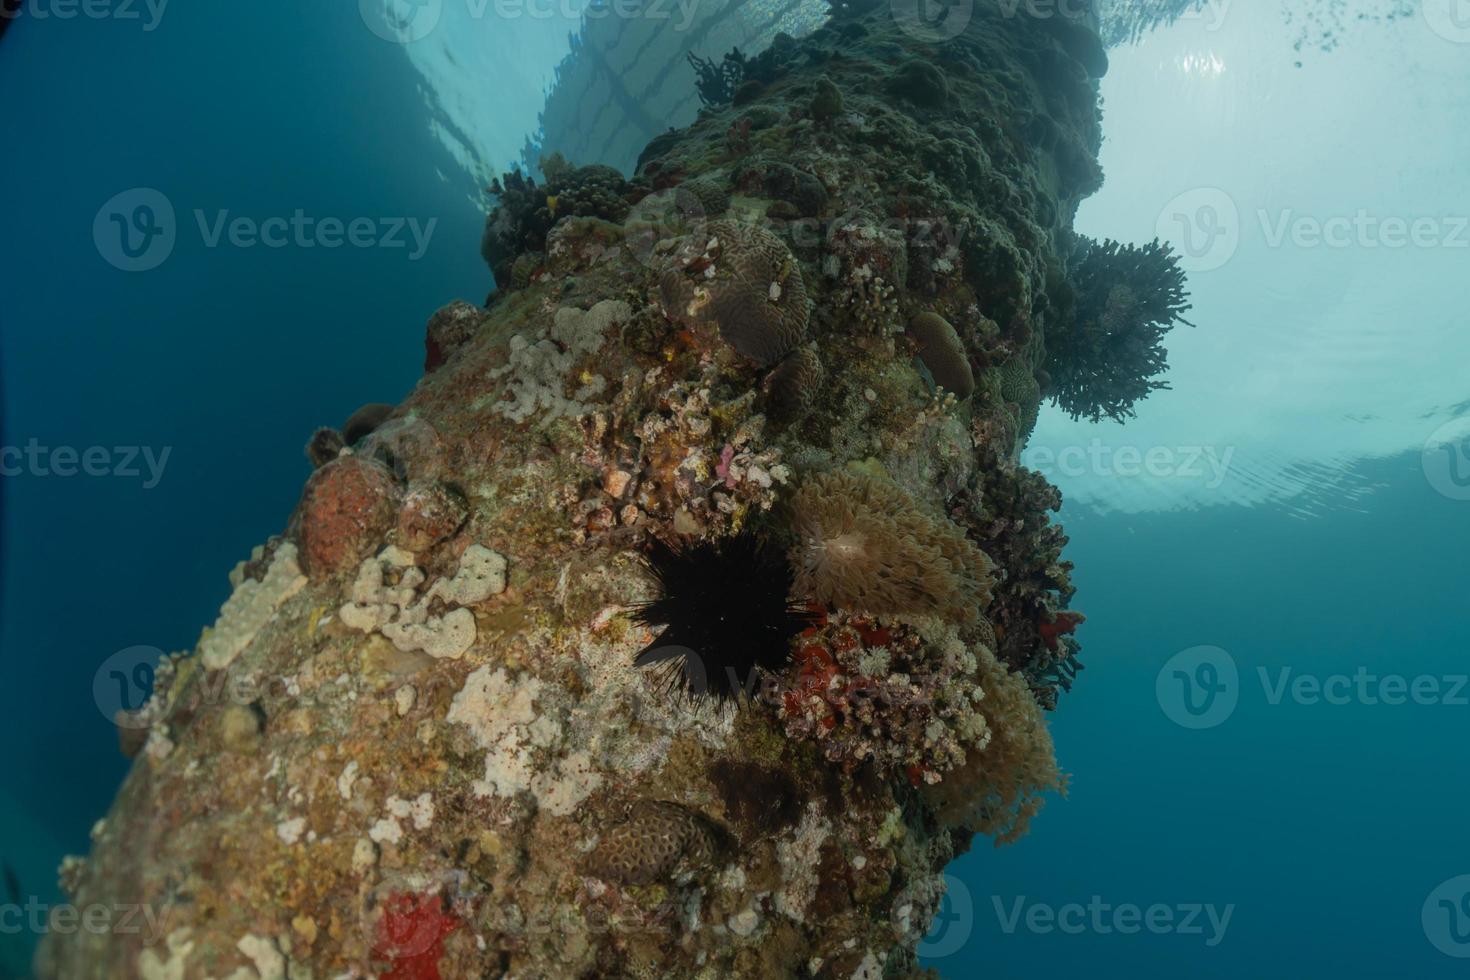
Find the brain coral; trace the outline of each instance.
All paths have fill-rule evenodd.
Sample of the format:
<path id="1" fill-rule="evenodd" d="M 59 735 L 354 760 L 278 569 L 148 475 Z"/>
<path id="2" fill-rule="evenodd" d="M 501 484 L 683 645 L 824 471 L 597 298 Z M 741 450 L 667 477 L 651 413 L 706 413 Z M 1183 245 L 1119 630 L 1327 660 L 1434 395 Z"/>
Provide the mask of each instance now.
<path id="1" fill-rule="evenodd" d="M 588 860 L 588 870 L 597 877 L 630 885 L 647 885 L 672 876 L 676 871 L 701 869 L 713 864 L 717 841 L 714 831 L 698 813 L 673 802 L 644 800 L 637 803 L 626 821 L 606 832 Z"/>
<path id="2" fill-rule="evenodd" d="M 766 386 L 777 414 L 783 417 L 794 417 L 806 413 L 821 390 L 825 379 L 825 372 L 819 356 L 814 348 L 809 344 L 798 348 L 789 355 L 775 368 L 767 379 Z"/>
<path id="3" fill-rule="evenodd" d="M 932 312 L 923 312 L 914 317 L 909 323 L 909 333 L 919 344 L 919 356 L 937 384 L 962 399 L 970 397 L 975 387 L 974 375 L 964 346 L 954 328 L 944 317 Z"/>
<path id="4" fill-rule="evenodd" d="M 809 312 L 806 288 L 797 261 L 781 239 L 761 228 L 732 221 L 713 221 L 706 232 L 689 238 L 661 275 L 660 294 L 665 315 L 687 326 L 713 325 L 735 350 L 761 367 L 770 367 L 801 342 L 805 335 Z"/>
<path id="5" fill-rule="evenodd" d="M 964 535 L 960 528 L 943 516 L 926 514 L 923 506 L 896 483 L 886 478 L 846 471 L 834 471 L 809 477 L 792 497 L 793 525 L 800 539 L 796 558 L 797 586 L 821 603 L 879 614 L 937 614 L 959 621 L 974 622 L 990 597 L 993 569 L 990 559 Z"/>

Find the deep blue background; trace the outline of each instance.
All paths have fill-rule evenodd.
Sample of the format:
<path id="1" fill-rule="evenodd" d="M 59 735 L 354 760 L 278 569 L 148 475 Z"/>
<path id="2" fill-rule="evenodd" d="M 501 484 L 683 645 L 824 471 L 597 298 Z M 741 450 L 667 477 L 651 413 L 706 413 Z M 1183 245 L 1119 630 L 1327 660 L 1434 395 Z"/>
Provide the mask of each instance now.
<path id="1" fill-rule="evenodd" d="M 87 851 L 87 833 L 126 770 L 112 728 L 92 703 L 92 674 L 111 653 L 137 644 L 187 650 L 228 593 L 226 571 L 284 523 L 308 469 L 300 448 L 315 425 L 338 423 L 363 401 L 398 401 L 419 377 L 424 320 L 451 298 L 482 299 L 490 281 L 477 253 L 480 223 L 471 186 L 428 133 L 426 103 L 402 51 L 363 30 L 354 5 L 171 4 L 157 32 L 115 21 L 20 22 L 0 44 L 0 143 L 7 157 L 0 298 L 6 445 L 172 447 L 167 471 L 154 490 L 123 478 L 7 478 L 4 483 L 1 723 L 6 737 L 0 851 L 28 893 L 55 900 L 54 869 L 62 853 Z M 1021 844 L 998 852 L 982 845 L 953 868 L 968 895 L 951 908 L 971 936 L 959 952 L 935 962 L 949 976 L 1430 977 L 1464 975 L 1464 964 L 1435 953 L 1420 929 L 1419 906 L 1436 883 L 1470 870 L 1464 828 L 1466 707 L 1268 705 L 1253 672 L 1257 664 L 1325 674 L 1367 667 L 1410 674 L 1462 672 L 1467 507 L 1432 493 L 1414 456 L 1371 464 L 1364 482 L 1382 486 L 1356 510 L 1305 520 L 1266 506 L 1135 517 L 1068 513 L 1088 669 L 1054 721 L 1061 758 L 1074 777 L 1071 799 L 1050 805 Z M 193 225 L 193 208 L 264 218 L 300 208 L 316 216 L 439 219 L 429 255 L 410 263 L 401 250 L 205 249 Z M 992 901 L 1086 902 L 1095 894 L 1110 902 L 1235 904 L 1225 942 L 1208 950 L 1201 937 L 1001 934 Z M 1165 718 L 1154 697 L 1155 674 L 1174 652 L 1203 643 L 1229 649 L 1245 679 L 1240 709 L 1219 729 L 1186 732 Z M 164 191 L 180 214 L 180 244 L 160 269 L 128 275 L 105 263 L 92 244 L 93 216 L 114 193 L 142 185 Z M 0 975 L 17 970 L 14 938 L 0 936 Z"/>
<path id="2" fill-rule="evenodd" d="M 469 180 L 448 184 L 437 174 L 459 172 L 428 131 L 424 98 L 402 50 L 365 30 L 355 3 L 249 4 L 171 3 L 155 32 L 120 20 L 19 20 L 0 41 L 0 142 L 7 164 L 0 200 L 4 239 L 0 289 L 5 445 L 172 447 L 164 477 L 153 490 L 122 477 L 39 478 L 28 474 L 4 480 L 1 720 L 5 744 L 0 856 L 14 868 L 25 893 L 55 898 L 55 869 L 63 852 L 86 853 L 88 828 L 105 811 L 125 770 L 114 729 L 92 703 L 92 674 L 113 652 L 142 643 L 169 651 L 190 649 L 229 592 L 227 571 L 284 524 L 310 468 L 301 450 L 315 426 L 340 423 L 365 401 L 400 401 L 421 374 L 423 326 L 436 308 L 458 297 L 481 302 L 492 282 L 477 250 L 482 221 Z M 400 249 L 206 248 L 191 216 L 195 208 L 263 219 L 303 209 L 312 216 L 439 219 L 428 253 L 415 263 Z M 117 271 L 93 247 L 93 219 L 105 201 L 135 186 L 157 188 L 171 200 L 179 219 L 178 244 L 163 266 L 141 274 Z"/>

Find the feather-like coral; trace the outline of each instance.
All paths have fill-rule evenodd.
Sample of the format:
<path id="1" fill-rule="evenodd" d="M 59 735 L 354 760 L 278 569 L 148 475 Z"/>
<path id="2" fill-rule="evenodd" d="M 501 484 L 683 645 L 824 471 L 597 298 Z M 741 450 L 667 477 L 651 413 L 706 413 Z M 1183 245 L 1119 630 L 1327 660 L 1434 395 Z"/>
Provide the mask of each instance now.
<path id="1" fill-rule="evenodd" d="M 882 477 L 842 470 L 810 476 L 795 493 L 792 502 L 793 526 L 799 538 L 797 549 L 797 588 L 822 604 L 877 614 L 937 614 L 951 620 L 973 623 L 989 600 L 993 577 L 993 563 L 951 520 L 930 512 L 895 482 Z"/>
<path id="2" fill-rule="evenodd" d="M 965 762 L 927 792 L 944 820 L 993 837 L 997 845 L 1011 843 L 1025 835 L 1030 821 L 1040 810 L 1046 792 L 1066 793 L 1066 779 L 1056 763 L 1054 745 L 1041 710 L 1025 678 L 1008 670 L 989 649 L 982 646 L 974 648 L 978 683 L 985 693 L 982 705 L 990 736 L 986 744 L 969 752 Z"/>

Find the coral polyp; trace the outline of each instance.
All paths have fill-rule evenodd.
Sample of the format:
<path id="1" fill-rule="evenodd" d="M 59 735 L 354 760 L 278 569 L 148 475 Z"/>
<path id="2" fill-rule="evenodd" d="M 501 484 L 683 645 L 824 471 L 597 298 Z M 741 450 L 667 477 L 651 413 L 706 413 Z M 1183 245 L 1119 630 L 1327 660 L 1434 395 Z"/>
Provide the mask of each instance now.
<path id="1" fill-rule="evenodd" d="M 749 532 L 720 540 L 668 544 L 655 540 L 646 554 L 646 565 L 658 584 L 658 595 L 638 608 L 633 617 L 645 626 L 662 628 L 658 636 L 638 654 L 633 664 L 658 670 L 669 689 L 724 702 L 750 695 L 759 683 L 758 672 L 779 670 L 790 661 L 792 640 L 812 622 L 806 609 L 790 599 L 794 576 L 783 551 L 763 537 Z"/>

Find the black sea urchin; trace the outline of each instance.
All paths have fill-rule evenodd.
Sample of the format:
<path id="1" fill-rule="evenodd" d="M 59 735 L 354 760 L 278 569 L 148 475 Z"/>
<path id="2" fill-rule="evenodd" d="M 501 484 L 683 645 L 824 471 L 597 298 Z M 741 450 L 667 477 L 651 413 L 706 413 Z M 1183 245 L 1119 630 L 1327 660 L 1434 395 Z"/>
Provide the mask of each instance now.
<path id="1" fill-rule="evenodd" d="M 635 667 L 666 665 L 669 687 L 681 687 L 693 697 L 709 696 L 723 702 L 751 692 L 757 682 L 756 669 L 778 670 L 789 661 L 791 640 L 810 624 L 812 616 L 789 598 L 794 576 L 783 550 L 755 534 L 743 534 L 718 541 L 703 541 L 670 546 L 655 540 L 646 556 L 647 566 L 659 584 L 659 595 L 639 608 L 633 617 L 641 624 L 663 630 L 634 660 Z"/>

